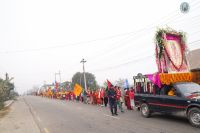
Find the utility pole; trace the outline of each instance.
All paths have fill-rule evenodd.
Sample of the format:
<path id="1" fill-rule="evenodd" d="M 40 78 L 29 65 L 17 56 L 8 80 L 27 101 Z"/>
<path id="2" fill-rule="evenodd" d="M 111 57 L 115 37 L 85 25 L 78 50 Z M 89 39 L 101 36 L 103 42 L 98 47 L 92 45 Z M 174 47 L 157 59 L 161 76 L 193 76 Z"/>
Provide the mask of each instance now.
<path id="1" fill-rule="evenodd" d="M 83 70 L 84 78 L 85 90 L 87 90 L 86 79 L 85 74 L 85 70 L 84 63 L 86 63 L 86 62 L 83 58 L 80 63 L 83 63 Z"/>
<path id="2" fill-rule="evenodd" d="M 59 69 L 59 74 L 60 82 L 61 84 L 61 73 Z"/>
<path id="3" fill-rule="evenodd" d="M 60 69 L 58 73 L 55 73 L 55 83 L 56 81 L 56 75 L 59 75 L 60 82 L 61 84 L 61 74 Z"/>
<path id="4" fill-rule="evenodd" d="M 81 82 L 81 78 L 82 74 L 80 74 L 80 85 L 82 86 Z"/>
<path id="5" fill-rule="evenodd" d="M 56 72 L 55 75 L 55 84 L 57 82 L 56 79 Z"/>

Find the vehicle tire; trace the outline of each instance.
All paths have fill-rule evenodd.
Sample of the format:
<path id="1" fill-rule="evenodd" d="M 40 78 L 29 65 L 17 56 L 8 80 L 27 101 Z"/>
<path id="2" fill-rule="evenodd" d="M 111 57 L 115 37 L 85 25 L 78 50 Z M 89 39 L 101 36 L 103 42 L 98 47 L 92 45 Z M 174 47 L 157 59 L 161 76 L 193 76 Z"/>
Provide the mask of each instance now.
<path id="1" fill-rule="evenodd" d="M 151 113 L 150 112 L 149 107 L 147 103 L 142 103 L 140 108 L 141 114 L 142 116 L 146 118 L 150 117 Z"/>
<path id="2" fill-rule="evenodd" d="M 187 116 L 188 116 L 189 122 L 190 122 L 192 126 L 200 128 L 200 109 L 196 107 L 189 109 Z"/>

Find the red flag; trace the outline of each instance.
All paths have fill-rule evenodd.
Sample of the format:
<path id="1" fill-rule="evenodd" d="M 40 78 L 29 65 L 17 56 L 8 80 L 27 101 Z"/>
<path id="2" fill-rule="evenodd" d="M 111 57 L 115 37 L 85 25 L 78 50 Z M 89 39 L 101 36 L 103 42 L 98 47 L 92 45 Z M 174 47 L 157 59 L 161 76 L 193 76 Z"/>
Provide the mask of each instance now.
<path id="1" fill-rule="evenodd" d="M 112 86 L 113 86 L 111 82 L 108 80 L 107 79 L 107 84 L 109 90 Z"/>

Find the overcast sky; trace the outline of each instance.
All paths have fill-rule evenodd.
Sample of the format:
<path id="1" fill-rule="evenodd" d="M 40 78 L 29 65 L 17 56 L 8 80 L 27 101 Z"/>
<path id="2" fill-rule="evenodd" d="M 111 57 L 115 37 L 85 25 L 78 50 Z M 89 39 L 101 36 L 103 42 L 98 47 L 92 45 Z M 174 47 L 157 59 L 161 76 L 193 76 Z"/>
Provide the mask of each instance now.
<path id="1" fill-rule="evenodd" d="M 107 78 L 113 82 L 120 78 L 125 78 L 129 79 L 129 83 L 132 83 L 132 76 L 140 72 L 145 74 L 149 73 L 153 73 L 157 71 L 157 67 L 155 63 L 154 52 L 155 47 L 154 40 L 155 33 L 158 27 L 164 27 L 168 26 L 187 33 L 188 43 L 189 50 L 200 48 L 199 42 L 200 30 L 200 0 L 186 0 L 190 5 L 190 11 L 186 14 L 180 13 L 180 5 L 184 0 L 94 0 L 0 0 L 0 54 L 0 77 L 4 78 L 5 73 L 8 72 L 10 77 L 14 77 L 14 82 L 18 91 L 21 93 L 31 88 L 35 85 L 41 85 L 45 82 L 50 83 L 54 82 L 54 73 L 60 70 L 62 81 L 71 81 L 72 75 L 78 71 L 82 71 L 81 59 L 84 58 L 88 61 L 85 63 L 86 71 L 94 73 L 100 86 Z"/>

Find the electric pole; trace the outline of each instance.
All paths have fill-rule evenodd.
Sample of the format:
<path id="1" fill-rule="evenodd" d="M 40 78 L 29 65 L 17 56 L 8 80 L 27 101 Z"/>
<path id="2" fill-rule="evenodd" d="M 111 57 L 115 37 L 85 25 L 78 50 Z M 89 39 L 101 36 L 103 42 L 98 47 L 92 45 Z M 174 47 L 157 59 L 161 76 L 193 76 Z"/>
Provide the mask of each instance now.
<path id="1" fill-rule="evenodd" d="M 82 87 L 81 78 L 82 74 L 80 74 L 80 84 Z"/>
<path id="2" fill-rule="evenodd" d="M 61 84 L 61 74 L 60 69 L 58 73 L 55 73 L 55 83 L 56 81 L 56 75 L 59 75 L 60 81 Z"/>
<path id="3" fill-rule="evenodd" d="M 61 84 L 61 73 L 59 69 L 59 74 L 60 82 Z"/>
<path id="4" fill-rule="evenodd" d="M 83 58 L 80 63 L 83 63 L 83 70 L 84 78 L 85 90 L 87 90 L 86 79 L 85 74 L 85 70 L 84 63 L 86 63 L 86 62 Z"/>

